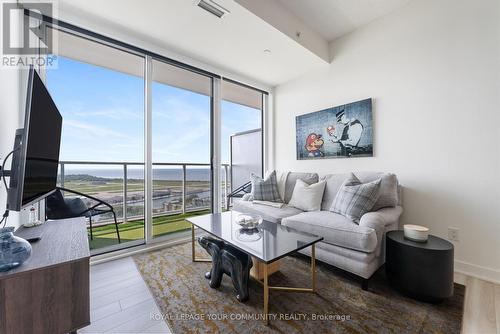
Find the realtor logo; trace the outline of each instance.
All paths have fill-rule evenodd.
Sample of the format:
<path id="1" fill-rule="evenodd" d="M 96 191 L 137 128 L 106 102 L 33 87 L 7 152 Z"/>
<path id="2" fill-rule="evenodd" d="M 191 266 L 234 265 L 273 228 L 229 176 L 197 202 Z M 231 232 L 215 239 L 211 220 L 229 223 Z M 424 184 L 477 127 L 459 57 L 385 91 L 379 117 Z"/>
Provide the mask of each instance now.
<path id="1" fill-rule="evenodd" d="M 2 7 L 2 66 L 26 66 L 31 65 L 42 66 L 50 66 L 54 57 L 47 57 L 53 53 L 53 30 L 46 27 L 42 20 L 42 14 L 53 18 L 53 3 L 49 2 L 24 2 L 20 3 L 10 2 L 3 2 Z M 29 15 L 25 14 L 29 11 Z"/>

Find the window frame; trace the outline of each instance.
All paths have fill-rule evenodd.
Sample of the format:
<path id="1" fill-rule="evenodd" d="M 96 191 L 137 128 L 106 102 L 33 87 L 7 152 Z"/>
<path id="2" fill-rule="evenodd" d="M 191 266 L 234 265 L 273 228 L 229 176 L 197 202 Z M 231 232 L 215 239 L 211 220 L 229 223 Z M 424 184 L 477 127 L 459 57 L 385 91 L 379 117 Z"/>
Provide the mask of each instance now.
<path id="1" fill-rule="evenodd" d="M 265 143 L 267 131 L 266 118 L 268 111 L 269 92 L 212 72 L 139 47 L 51 17 L 25 9 L 23 14 L 42 21 L 43 27 L 61 31 L 68 34 L 94 42 L 144 58 L 144 164 L 144 186 L 145 192 L 144 205 L 145 209 L 144 216 L 145 225 L 144 242 L 130 242 L 133 244 L 122 247 L 118 245 L 111 246 L 103 251 L 93 253 L 92 256 L 110 254 L 111 257 L 115 251 L 130 249 L 154 244 L 171 242 L 173 238 L 171 235 L 153 238 L 152 211 L 153 188 L 152 179 L 152 85 L 153 80 L 152 65 L 152 59 L 192 72 L 211 78 L 211 101 L 210 106 L 211 110 L 210 157 L 212 203 L 212 212 L 220 212 L 222 205 L 220 184 L 221 150 L 221 142 L 220 138 L 221 124 L 222 80 L 254 90 L 262 94 L 261 122 L 262 138 L 261 142 L 262 148 L 262 173 L 268 165 L 266 160 L 267 152 Z M 188 233 L 180 232 L 174 239 L 182 239 Z M 44 69 L 39 69 L 44 79 L 45 79 Z"/>

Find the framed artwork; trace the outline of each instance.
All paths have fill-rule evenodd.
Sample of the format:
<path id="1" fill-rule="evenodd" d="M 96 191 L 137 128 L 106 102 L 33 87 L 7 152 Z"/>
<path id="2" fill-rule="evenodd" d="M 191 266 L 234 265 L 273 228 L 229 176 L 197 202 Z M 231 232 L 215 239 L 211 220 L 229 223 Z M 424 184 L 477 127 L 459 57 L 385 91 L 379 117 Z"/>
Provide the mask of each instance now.
<path id="1" fill-rule="evenodd" d="M 302 115 L 296 116 L 296 151 L 298 160 L 311 159 L 338 158 L 361 157 L 373 157 L 372 99 L 370 99 L 363 100 Z"/>

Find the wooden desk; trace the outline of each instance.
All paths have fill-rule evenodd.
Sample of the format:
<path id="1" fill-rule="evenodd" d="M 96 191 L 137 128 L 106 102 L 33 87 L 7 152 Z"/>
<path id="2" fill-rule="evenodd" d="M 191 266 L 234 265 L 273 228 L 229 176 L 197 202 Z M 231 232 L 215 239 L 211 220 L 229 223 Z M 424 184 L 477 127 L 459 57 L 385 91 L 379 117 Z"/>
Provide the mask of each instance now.
<path id="1" fill-rule="evenodd" d="M 39 229 L 42 233 L 42 239 L 32 244 L 32 254 L 29 260 L 19 267 L 6 272 L 0 272 L 0 333 L 5 334 L 43 333 L 52 334 L 73 332 L 90 324 L 89 265 L 90 254 L 85 220 L 81 218 L 75 218 L 48 222 L 32 229 Z M 21 237 L 32 231 L 21 228 L 15 234 Z"/>

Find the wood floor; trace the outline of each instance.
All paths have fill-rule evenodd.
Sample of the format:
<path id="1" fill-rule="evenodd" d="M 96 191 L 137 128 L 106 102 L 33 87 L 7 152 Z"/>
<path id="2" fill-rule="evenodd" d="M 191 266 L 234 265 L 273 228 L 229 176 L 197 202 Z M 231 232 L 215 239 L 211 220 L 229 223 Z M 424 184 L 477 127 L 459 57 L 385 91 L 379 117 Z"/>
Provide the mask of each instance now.
<path id="1" fill-rule="evenodd" d="M 166 323 L 162 320 L 155 319 L 152 315 L 161 315 L 150 292 L 141 277 L 131 257 L 126 258 L 91 266 L 91 326 L 87 327 L 78 333 L 171 333 Z M 466 292 L 462 330 L 466 334 L 500 334 L 500 285 L 491 283 L 475 278 L 458 275 L 457 281 L 466 285 Z"/>
<path id="2" fill-rule="evenodd" d="M 91 266 L 91 325 L 77 332 L 80 333 L 171 333 L 166 323 L 162 320 L 157 320 L 161 314 L 148 288 L 139 273 L 131 257 L 121 259 Z"/>
<path id="3" fill-rule="evenodd" d="M 488 333 L 496 334 L 500 333 L 500 285 L 495 284 L 471 277 L 464 277 L 464 283 L 466 286 L 466 292 L 462 330 L 463 333 Z"/>

